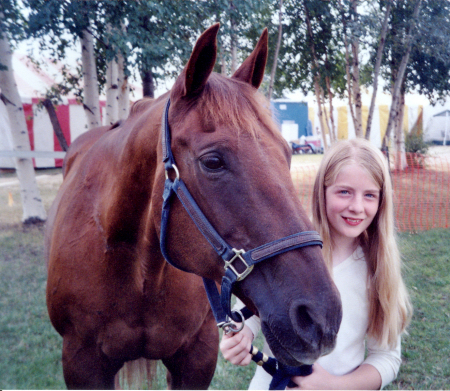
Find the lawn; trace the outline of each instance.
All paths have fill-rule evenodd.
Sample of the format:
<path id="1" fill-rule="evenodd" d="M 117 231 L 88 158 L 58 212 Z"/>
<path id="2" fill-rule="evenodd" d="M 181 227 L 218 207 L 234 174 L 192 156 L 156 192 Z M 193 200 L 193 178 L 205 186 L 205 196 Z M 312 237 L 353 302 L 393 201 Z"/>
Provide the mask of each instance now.
<path id="1" fill-rule="evenodd" d="M 24 227 L 20 224 L 21 212 L 17 186 L 0 186 L 0 352 L 0 389 L 64 389 L 61 362 L 61 339 L 49 322 L 45 302 L 46 271 L 43 256 L 43 226 Z M 414 234 L 402 233 L 399 238 L 405 266 L 404 273 L 414 306 L 414 317 L 402 347 L 403 363 L 398 378 L 388 389 L 445 389 L 449 387 L 450 369 L 450 229 L 437 229 Z M 219 354 L 219 363 L 210 389 L 246 389 L 254 370 L 254 363 L 246 368 L 235 367 L 223 361 Z M 37 180 L 47 209 L 58 185 L 58 177 L 52 175 L 46 180 Z M 158 377 L 153 388 L 165 388 L 164 369 L 161 365 L 158 371 Z M 261 340 L 255 344 L 262 347 Z"/>

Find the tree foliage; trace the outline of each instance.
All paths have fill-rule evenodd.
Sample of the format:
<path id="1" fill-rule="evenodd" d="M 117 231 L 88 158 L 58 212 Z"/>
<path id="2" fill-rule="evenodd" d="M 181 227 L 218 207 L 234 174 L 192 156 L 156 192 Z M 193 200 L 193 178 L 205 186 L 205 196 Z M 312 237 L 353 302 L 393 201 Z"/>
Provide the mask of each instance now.
<path id="1" fill-rule="evenodd" d="M 177 74 L 186 62 L 194 41 L 205 28 L 216 22 L 221 22 L 221 33 L 219 37 L 219 60 L 215 70 L 231 74 L 233 61 L 238 62 L 248 53 L 264 27 L 269 27 L 269 55 L 273 56 L 277 38 L 278 0 L 223 0 L 215 2 L 186 0 L 165 1 L 161 0 L 101 0 L 97 1 L 43 0 L 23 0 L 22 9 L 13 0 L 0 0 L 5 16 L 1 21 L 2 31 L 9 30 L 11 36 L 19 37 L 25 33 L 39 42 L 42 49 L 50 50 L 52 57 L 64 63 L 67 48 L 74 47 L 88 20 L 92 21 L 91 33 L 95 36 L 97 65 L 100 85 L 104 84 L 107 63 L 121 53 L 125 59 L 127 72 L 150 78 L 155 84 Z M 325 1 L 301 0 L 285 0 L 283 7 L 283 38 L 280 50 L 274 97 L 282 97 L 285 91 L 301 90 L 306 93 L 315 89 L 314 78 L 318 74 L 321 88 L 325 91 L 330 88 L 333 96 L 348 97 L 349 77 L 346 67 L 356 58 L 351 50 L 346 54 L 353 41 L 359 44 L 360 85 L 370 86 L 374 80 L 374 68 L 384 10 L 389 0 L 333 0 Z M 404 92 L 416 90 L 434 101 L 449 95 L 450 3 L 446 0 L 424 0 L 405 77 Z M 414 3 L 408 0 L 393 0 L 389 20 L 389 30 L 382 58 L 382 79 L 390 81 L 385 85 L 387 89 L 395 78 L 395 67 L 399 62 Z M 77 70 L 66 72 L 72 80 L 65 85 L 72 89 L 78 83 Z M 308 11 L 312 34 L 308 34 L 306 11 Z M 312 46 L 315 50 L 316 66 L 311 66 L 314 62 Z M 358 12 L 354 11 L 353 4 L 358 4 Z M 5 24 L 5 20 L 14 20 L 14 23 Z M 268 64 L 273 64 L 273 58 L 269 58 Z M 232 58 L 235 49 L 237 58 Z"/>

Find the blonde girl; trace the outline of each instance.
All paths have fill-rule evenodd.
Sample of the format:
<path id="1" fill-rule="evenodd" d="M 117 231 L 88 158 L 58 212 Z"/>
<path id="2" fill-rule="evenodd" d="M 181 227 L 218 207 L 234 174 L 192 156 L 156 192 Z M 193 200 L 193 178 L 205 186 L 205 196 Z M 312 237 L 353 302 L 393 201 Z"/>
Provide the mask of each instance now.
<path id="1" fill-rule="evenodd" d="M 340 292 L 343 306 L 343 318 L 334 351 L 328 355 L 320 358 L 313 366 L 313 372 L 310 376 L 291 378 L 302 389 L 380 389 L 395 379 L 401 363 L 400 336 L 407 326 L 413 310 L 401 275 L 401 259 L 395 238 L 393 204 L 393 193 L 388 164 L 381 152 L 365 139 L 357 139 L 336 142 L 323 157 L 316 179 L 313 194 L 313 221 L 324 242 L 323 253 L 326 262 L 332 272 L 334 281 Z M 248 365 L 251 359 L 248 348 L 261 327 L 259 319 L 255 316 L 248 320 L 240 333 L 224 336 L 221 342 L 221 350 L 225 358 L 236 365 Z M 249 389 L 268 389 L 271 378 L 262 368 L 258 367 Z M 271 354 L 269 347 L 265 342 L 263 352 Z"/>

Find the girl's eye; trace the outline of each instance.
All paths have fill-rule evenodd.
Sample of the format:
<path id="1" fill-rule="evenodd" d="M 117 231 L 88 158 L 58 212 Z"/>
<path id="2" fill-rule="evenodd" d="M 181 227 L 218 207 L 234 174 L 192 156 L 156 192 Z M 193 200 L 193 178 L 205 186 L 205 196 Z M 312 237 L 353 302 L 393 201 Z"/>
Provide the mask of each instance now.
<path id="1" fill-rule="evenodd" d="M 200 159 L 202 164 L 207 170 L 214 171 L 218 171 L 226 167 L 223 161 L 220 157 L 216 156 L 206 156 Z"/>
<path id="2" fill-rule="evenodd" d="M 340 190 L 340 192 L 338 193 L 343 194 L 349 194 L 349 191 L 347 190 Z"/>

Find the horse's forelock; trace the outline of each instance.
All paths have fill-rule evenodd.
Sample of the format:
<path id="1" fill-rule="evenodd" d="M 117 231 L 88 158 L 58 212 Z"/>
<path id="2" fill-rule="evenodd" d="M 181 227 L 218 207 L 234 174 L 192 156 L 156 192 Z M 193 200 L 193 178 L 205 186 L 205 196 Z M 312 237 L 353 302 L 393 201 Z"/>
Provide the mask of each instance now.
<path id="1" fill-rule="evenodd" d="M 248 133 L 256 138 L 261 128 L 261 123 L 266 128 L 273 132 L 277 132 L 278 130 L 272 118 L 269 101 L 261 94 L 248 84 L 240 81 L 224 77 L 214 73 L 210 77 L 200 100 L 201 111 L 208 123 L 228 124 L 239 133 Z"/>
<path id="2" fill-rule="evenodd" d="M 230 129 L 234 129 L 239 133 L 247 133 L 256 138 L 261 129 L 261 124 L 270 131 L 279 133 L 278 129 L 272 118 L 269 101 L 260 93 L 247 83 L 225 77 L 214 72 L 210 77 L 202 93 L 194 99 L 192 99 L 188 105 L 188 110 L 195 108 L 201 112 L 201 117 L 206 127 L 210 127 L 213 124 L 227 124 Z"/>

